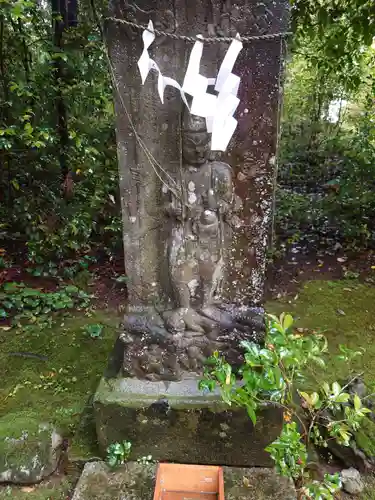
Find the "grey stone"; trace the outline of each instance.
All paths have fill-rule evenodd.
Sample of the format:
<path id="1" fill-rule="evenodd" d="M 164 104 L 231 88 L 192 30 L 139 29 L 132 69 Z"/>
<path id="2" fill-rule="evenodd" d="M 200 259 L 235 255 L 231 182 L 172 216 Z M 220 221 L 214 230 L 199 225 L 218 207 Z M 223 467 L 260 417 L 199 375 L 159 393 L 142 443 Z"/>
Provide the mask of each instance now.
<path id="1" fill-rule="evenodd" d="M 156 465 L 146 465 L 130 462 L 120 468 L 112 471 L 102 462 L 87 463 L 78 483 L 72 500 L 152 500 L 155 483 Z M 280 477 L 271 469 L 254 468 L 250 469 L 224 467 L 224 487 L 226 500 L 296 500 L 297 496 L 292 482 Z"/>
<path id="2" fill-rule="evenodd" d="M 276 474 L 275 469 L 265 468 L 236 468 L 224 467 L 224 487 L 226 500 L 297 500 L 297 494 L 293 482 Z"/>
<path id="3" fill-rule="evenodd" d="M 56 429 L 51 424 L 45 423 L 40 423 L 35 417 L 27 415 L 22 414 L 9 414 L 0 419 L 0 483 L 6 482 L 24 484 L 38 483 L 44 478 L 52 474 L 56 469 L 60 458 L 61 452 L 62 438 Z"/>
<path id="4" fill-rule="evenodd" d="M 125 265 L 128 277 L 129 310 L 142 312 L 142 308 L 157 305 L 158 310 L 194 307 L 192 295 L 211 295 L 218 284 L 221 301 L 250 306 L 261 304 L 263 298 L 267 243 L 272 213 L 273 190 L 275 185 L 278 114 L 281 97 L 280 79 L 284 42 L 281 38 L 244 44 L 233 71 L 242 78 L 239 90 L 240 103 L 236 115 L 238 127 L 222 159 L 214 152 L 199 165 L 201 154 L 209 152 L 208 142 L 200 138 L 193 159 L 184 146 L 187 130 L 194 139 L 200 133 L 202 120 L 195 117 L 187 128 L 180 94 L 168 86 L 163 104 L 159 98 L 153 73 L 142 86 L 137 63 L 143 49 L 141 32 L 112 19 L 107 22 L 106 29 L 115 85 L 116 123 L 123 222 Z M 139 8 L 118 0 L 110 0 L 110 16 L 147 24 L 151 13 L 154 26 L 175 34 L 193 35 L 253 35 L 279 33 L 288 30 L 288 0 L 239 0 L 227 4 L 198 0 L 155 0 L 151 3 L 139 0 Z M 192 45 L 183 40 L 158 36 L 150 48 L 150 54 L 164 74 L 182 83 Z M 225 43 L 205 44 L 200 69 L 202 76 L 215 77 L 229 46 Z M 181 323 L 191 323 L 191 318 L 177 314 L 169 320 L 178 329 Z M 196 226 L 193 232 L 188 227 L 191 221 Z M 150 153 L 155 160 L 150 162 Z M 236 197 L 238 202 L 231 206 Z"/>
<path id="5" fill-rule="evenodd" d="M 151 454 L 156 461 L 175 461 L 183 463 L 222 464 L 234 466 L 267 466 L 272 465 L 269 455 L 263 449 L 280 434 L 282 423 L 282 413 L 274 407 L 265 407 L 259 414 L 257 423 L 254 428 L 245 410 L 230 408 L 223 403 L 218 393 L 204 393 L 198 390 L 198 380 L 193 378 L 178 382 L 153 382 L 122 378 L 122 379 L 102 379 L 94 399 L 94 407 L 99 445 L 103 454 L 109 444 L 128 440 L 132 442 L 132 457 L 137 458 Z"/>
<path id="6" fill-rule="evenodd" d="M 105 463 L 101 462 L 90 462 L 85 465 L 82 475 L 77 484 L 72 500 L 151 500 L 153 497 L 156 465 L 147 465 L 130 462 L 120 468 L 113 470 L 109 469 Z"/>
<path id="7" fill-rule="evenodd" d="M 341 477 L 344 491 L 350 494 L 356 495 L 362 492 L 364 488 L 364 484 L 361 477 L 359 471 L 353 468 L 349 468 L 351 469 L 346 469 L 341 472 Z"/>

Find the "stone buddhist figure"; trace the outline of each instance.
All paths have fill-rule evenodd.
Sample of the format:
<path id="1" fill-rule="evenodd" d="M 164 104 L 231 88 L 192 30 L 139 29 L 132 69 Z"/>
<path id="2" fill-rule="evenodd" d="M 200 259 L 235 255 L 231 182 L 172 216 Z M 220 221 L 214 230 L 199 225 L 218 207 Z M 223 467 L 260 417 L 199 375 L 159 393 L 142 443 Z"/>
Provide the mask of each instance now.
<path id="1" fill-rule="evenodd" d="M 183 123 L 182 150 L 183 160 L 181 178 L 177 183 L 179 197 L 167 190 L 166 212 L 170 219 L 170 234 L 166 247 L 172 292 L 176 308 L 173 312 L 165 314 L 167 328 L 173 331 L 193 330 L 202 331 L 202 327 L 210 327 L 210 322 L 202 316 L 202 310 L 220 300 L 220 289 L 225 258 L 225 237 L 228 232 L 225 219 L 231 212 L 233 203 L 232 174 L 230 165 L 217 161 L 210 161 L 210 137 L 206 130 L 205 119 L 193 116 L 187 112 Z"/>
<path id="2" fill-rule="evenodd" d="M 165 285 L 165 294 L 169 296 L 172 306 L 166 310 L 155 309 L 135 315 L 126 315 L 124 322 L 124 333 L 119 337 L 126 344 L 123 367 L 126 374 L 151 379 L 179 379 L 183 373 L 200 371 L 205 358 L 215 350 L 236 352 L 240 338 L 255 338 L 263 329 L 262 310 L 222 302 L 221 291 L 223 274 L 229 258 L 226 241 L 231 235 L 231 224 L 239 205 L 233 192 L 232 171 L 231 166 L 221 161 L 211 160 L 210 136 L 207 132 L 205 120 L 186 112 L 183 119 L 182 134 L 182 162 L 179 175 L 171 179 L 171 185 L 163 184 L 161 188 L 162 192 L 166 233 L 164 258 L 168 276 L 163 281 Z"/>

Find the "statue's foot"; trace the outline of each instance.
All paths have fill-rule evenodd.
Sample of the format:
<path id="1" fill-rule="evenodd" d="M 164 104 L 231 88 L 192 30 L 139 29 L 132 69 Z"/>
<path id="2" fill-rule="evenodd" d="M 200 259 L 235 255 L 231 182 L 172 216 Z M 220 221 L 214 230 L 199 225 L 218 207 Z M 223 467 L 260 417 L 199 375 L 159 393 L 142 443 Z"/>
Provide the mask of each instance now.
<path id="1" fill-rule="evenodd" d="M 258 336 L 263 334 L 265 330 L 264 312 L 263 308 L 259 308 L 247 306 L 238 306 L 234 304 L 228 304 L 222 303 L 217 305 L 207 306 L 200 311 L 202 315 L 217 323 L 221 331 L 225 331 L 230 332 L 234 330 L 244 333 L 246 335 Z"/>
<path id="2" fill-rule="evenodd" d="M 200 314 L 191 308 L 179 308 L 177 309 L 163 313 L 163 317 L 167 330 L 176 333 L 183 332 L 187 330 L 203 334 L 215 328 L 216 324 L 211 319 Z"/>

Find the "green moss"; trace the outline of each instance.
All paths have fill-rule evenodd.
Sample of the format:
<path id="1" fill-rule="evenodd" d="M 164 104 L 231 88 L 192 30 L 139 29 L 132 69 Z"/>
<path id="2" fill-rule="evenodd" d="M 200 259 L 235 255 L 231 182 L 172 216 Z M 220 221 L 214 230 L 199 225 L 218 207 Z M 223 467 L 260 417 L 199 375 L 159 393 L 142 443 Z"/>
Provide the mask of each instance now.
<path id="1" fill-rule="evenodd" d="M 363 418 L 360 428 L 356 434 L 356 441 L 359 447 L 370 457 L 375 457 L 375 423 L 368 418 Z"/>
<path id="2" fill-rule="evenodd" d="M 23 412 L 15 414 L 14 413 L 10 413 L 0 418 L 0 436 L 10 438 L 16 439 L 20 439 L 25 431 L 34 435 L 38 434 L 40 421 L 35 418 L 38 414 L 30 412 Z"/>
<path id="3" fill-rule="evenodd" d="M 367 476 L 364 478 L 365 484 L 365 488 L 361 495 L 359 496 L 360 500 L 375 500 L 375 477 L 373 476 Z"/>
<path id="4" fill-rule="evenodd" d="M 14 330 L 6 331 L 0 330 L 0 341 L 1 345 L 0 356 L 0 417 L 12 412 L 22 412 L 27 416 L 37 413 L 39 422 L 44 420 L 59 427 L 67 435 L 75 435 L 73 442 L 80 454 L 86 456 L 95 453 L 93 446 L 92 417 L 90 421 L 91 399 L 105 368 L 114 340 L 119 320 L 118 316 L 112 311 L 95 311 L 91 317 L 79 314 L 61 319 L 60 324 L 50 329 L 41 330 L 37 327 L 15 334 Z M 85 325 L 99 323 L 104 325 L 102 339 L 91 339 L 84 330 Z M 47 356 L 47 361 L 33 358 L 11 356 L 10 352 L 26 352 Z M 86 416 L 82 423 L 82 415 Z"/>
<path id="5" fill-rule="evenodd" d="M 372 393 L 375 386 L 375 344 L 374 340 L 375 328 L 375 321 L 373 311 L 375 300 L 375 288 L 360 283 L 355 280 L 333 282 L 327 281 L 316 281 L 307 283 L 299 293 L 297 300 L 285 299 L 267 304 L 267 310 L 276 314 L 286 311 L 291 312 L 296 319 L 296 326 L 323 333 L 328 338 L 330 353 L 327 359 L 327 368 L 323 378 L 330 379 L 344 379 L 352 373 L 364 373 L 364 378 Z M 332 355 L 337 354 L 340 343 L 355 350 L 363 348 L 364 352 L 362 356 L 355 361 L 351 369 L 346 363 L 340 362 Z"/>

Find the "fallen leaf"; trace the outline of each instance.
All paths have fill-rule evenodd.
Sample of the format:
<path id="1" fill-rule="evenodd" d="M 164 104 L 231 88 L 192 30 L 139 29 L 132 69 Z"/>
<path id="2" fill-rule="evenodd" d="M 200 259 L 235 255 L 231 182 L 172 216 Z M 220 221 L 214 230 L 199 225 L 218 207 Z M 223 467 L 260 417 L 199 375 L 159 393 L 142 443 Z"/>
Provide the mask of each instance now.
<path id="1" fill-rule="evenodd" d="M 12 329 L 12 327 L 10 326 L 1 326 L 0 329 L 5 330 L 3 331 L 8 331 Z"/>
<path id="2" fill-rule="evenodd" d="M 346 313 L 342 310 L 341 309 L 337 309 L 337 312 L 339 315 L 346 316 Z"/>
<path id="3" fill-rule="evenodd" d="M 350 292 L 353 290 L 349 288 L 345 288 L 342 290 Z"/>
<path id="4" fill-rule="evenodd" d="M 26 493 L 30 493 L 34 491 L 35 491 L 35 487 L 25 487 L 21 488 L 21 491 Z"/>

